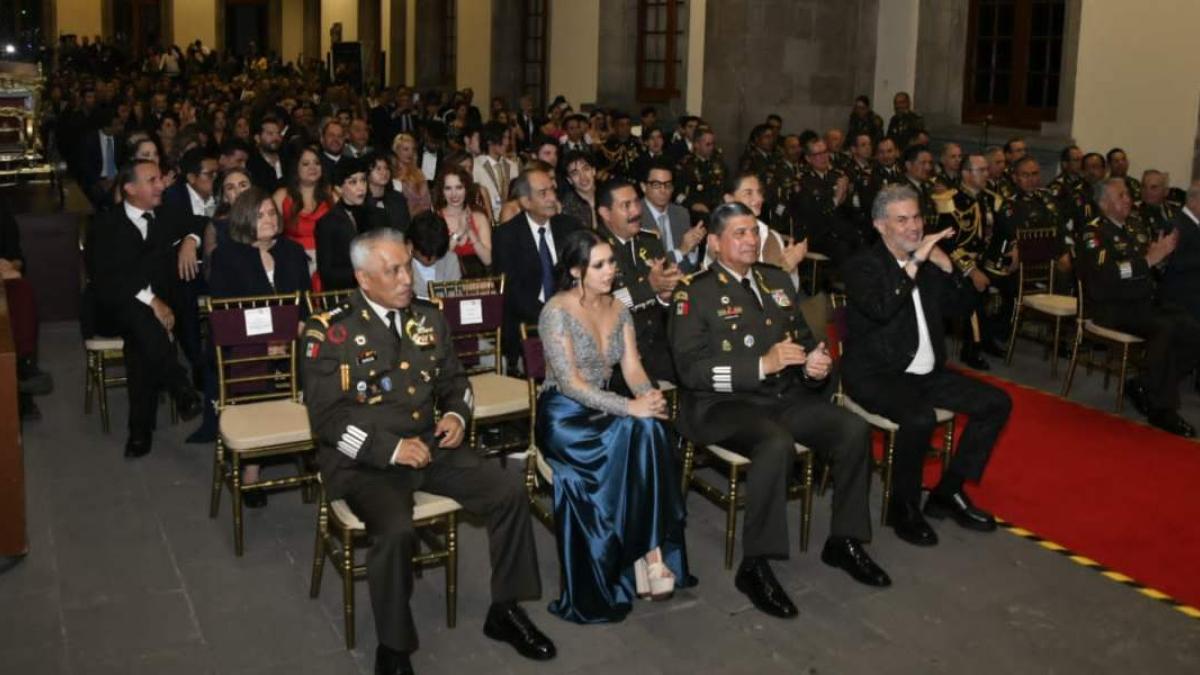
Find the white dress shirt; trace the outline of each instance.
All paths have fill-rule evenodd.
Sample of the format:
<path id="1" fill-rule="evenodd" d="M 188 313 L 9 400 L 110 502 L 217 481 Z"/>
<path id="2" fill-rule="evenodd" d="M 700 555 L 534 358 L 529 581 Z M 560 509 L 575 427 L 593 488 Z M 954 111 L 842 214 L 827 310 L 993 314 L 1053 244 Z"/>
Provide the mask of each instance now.
<path id="1" fill-rule="evenodd" d="M 918 329 L 918 347 L 913 359 L 905 370 L 906 373 L 921 375 L 929 374 L 935 366 L 935 355 L 928 327 L 923 309 L 922 299 L 918 288 L 914 285 L 911 295 L 915 309 Z M 903 268 L 908 262 L 897 260 L 898 264 Z"/>
<path id="2" fill-rule="evenodd" d="M 196 216 L 212 217 L 216 210 L 215 198 L 211 195 L 206 199 L 201 197 L 193 188 L 190 184 L 184 184 L 189 195 L 192 213 Z"/>

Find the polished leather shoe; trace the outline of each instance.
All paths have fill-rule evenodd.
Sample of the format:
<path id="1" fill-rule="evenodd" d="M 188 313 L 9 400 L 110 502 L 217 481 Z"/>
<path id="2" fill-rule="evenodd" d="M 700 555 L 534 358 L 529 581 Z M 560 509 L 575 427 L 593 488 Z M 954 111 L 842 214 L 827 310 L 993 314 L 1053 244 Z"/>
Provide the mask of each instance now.
<path id="1" fill-rule="evenodd" d="M 148 434 L 144 435 L 131 435 L 127 441 L 125 448 L 124 455 L 127 458 L 139 458 L 148 454 L 151 449 L 151 436 Z"/>
<path id="2" fill-rule="evenodd" d="M 1149 400 L 1149 395 L 1144 385 L 1138 379 L 1130 379 L 1126 381 L 1124 393 L 1137 411 L 1144 416 L 1149 417 L 1152 412 Z"/>
<path id="3" fill-rule="evenodd" d="M 197 391 L 189 387 L 187 387 L 175 393 L 176 412 L 181 421 L 190 421 L 199 415 L 203 410 L 204 400 Z"/>
<path id="4" fill-rule="evenodd" d="M 964 365 L 975 370 L 986 371 L 990 370 L 990 364 L 978 354 L 974 352 L 964 352 L 960 354 L 959 361 Z"/>
<path id="5" fill-rule="evenodd" d="M 948 496 L 941 495 L 935 491 L 930 494 L 924 506 L 924 514 L 929 517 L 939 519 L 950 517 L 962 527 L 976 531 L 987 532 L 996 530 L 996 521 L 992 515 L 974 506 L 964 491 L 960 490 Z"/>
<path id="6" fill-rule="evenodd" d="M 522 608 L 515 603 L 505 603 L 503 604 L 493 604 L 489 609 L 483 631 L 487 637 L 510 644 L 523 656 L 530 659 L 542 661 L 556 657 L 556 648 L 549 638 L 542 633 L 532 622 Z"/>
<path id="7" fill-rule="evenodd" d="M 886 587 L 891 585 L 891 578 L 870 557 L 860 542 L 850 538 L 839 538 L 831 537 L 826 541 L 820 559 L 826 564 L 846 571 L 853 578 L 861 583 L 871 586 L 880 587 Z"/>
<path id="8" fill-rule="evenodd" d="M 1176 435 L 1187 438 L 1192 438 L 1196 436 L 1196 432 L 1194 427 L 1172 410 L 1166 409 L 1152 411 L 1147 417 L 1148 421 L 1152 426 Z"/>
<path id="9" fill-rule="evenodd" d="M 414 673 L 408 653 L 396 651 L 381 644 L 377 646 L 374 673 L 378 675 L 410 675 Z"/>
<path id="10" fill-rule="evenodd" d="M 893 528 L 899 538 L 913 545 L 928 547 L 938 545 L 938 536 L 921 514 L 920 510 L 916 504 L 904 502 L 895 502 L 890 505 L 888 514 L 887 525 Z"/>
<path id="11" fill-rule="evenodd" d="M 747 558 L 742 561 L 735 577 L 735 585 L 738 590 L 747 595 L 757 609 L 769 615 L 779 618 L 794 618 L 799 612 L 775 577 L 765 558 Z"/>

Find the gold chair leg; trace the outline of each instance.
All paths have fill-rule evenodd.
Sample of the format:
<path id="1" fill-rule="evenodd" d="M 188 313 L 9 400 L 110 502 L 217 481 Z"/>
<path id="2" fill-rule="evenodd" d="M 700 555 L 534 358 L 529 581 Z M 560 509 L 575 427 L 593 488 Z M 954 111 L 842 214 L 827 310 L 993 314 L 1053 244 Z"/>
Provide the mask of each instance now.
<path id="1" fill-rule="evenodd" d="M 350 650 L 354 649 L 356 643 L 355 626 L 354 571 L 353 535 L 348 528 L 342 528 L 341 555 L 339 559 L 343 593 L 343 606 L 346 648 Z"/>
<path id="2" fill-rule="evenodd" d="M 84 401 L 83 410 L 85 415 L 91 414 L 93 390 L 95 386 L 95 354 L 90 350 L 86 352 L 85 367 L 84 390 Z"/>
<path id="3" fill-rule="evenodd" d="M 239 557 L 243 555 L 244 547 L 243 508 L 242 491 L 240 458 L 237 452 L 233 450 L 230 454 L 230 469 L 229 474 L 231 494 L 235 551 L 235 555 Z"/>
<path id="4" fill-rule="evenodd" d="M 210 518 L 216 518 L 219 512 L 219 506 L 222 489 L 224 454 L 223 444 L 218 434 L 218 437 L 215 443 L 212 480 L 210 502 Z"/>
<path id="5" fill-rule="evenodd" d="M 457 546 L 457 514 L 452 512 L 448 515 L 446 541 L 447 554 L 446 565 L 446 584 L 447 624 L 448 628 L 454 628 L 456 624 L 457 578 L 458 555 Z"/>
<path id="6" fill-rule="evenodd" d="M 894 453 L 896 440 L 894 432 L 886 432 L 883 462 L 881 467 L 882 483 L 882 491 L 883 501 L 881 509 L 881 520 L 882 524 L 886 525 L 889 506 L 891 500 L 893 463 Z"/>
<path id="7" fill-rule="evenodd" d="M 729 470 L 729 486 L 727 495 L 726 512 L 727 517 L 725 539 L 725 569 L 729 571 L 732 567 L 736 534 L 738 486 L 738 466 L 730 465 Z"/>
<path id="8" fill-rule="evenodd" d="M 1005 365 L 1011 365 L 1011 363 L 1020 322 L 1020 303 L 1018 302 L 1014 307 L 1010 333 L 1006 352 L 1005 361 Z"/>
<path id="9" fill-rule="evenodd" d="M 1073 345 L 1072 352 L 1062 390 L 1061 395 L 1064 399 L 1068 397 L 1073 381 L 1077 366 L 1079 349 L 1082 341 L 1082 337 L 1081 328 L 1078 328 Z"/>
<path id="10" fill-rule="evenodd" d="M 1124 392 L 1127 375 L 1127 371 L 1129 354 L 1129 345 L 1125 344 L 1122 348 L 1122 352 L 1120 370 L 1117 385 L 1117 392 L 1116 411 L 1119 415 L 1123 409 Z"/>
<path id="11" fill-rule="evenodd" d="M 108 385 L 107 381 L 106 360 L 104 354 L 99 355 L 97 386 L 98 388 L 98 406 L 101 418 L 102 430 L 106 434 L 110 432 L 110 421 L 107 391 Z"/>
<path id="12" fill-rule="evenodd" d="M 328 535 L 328 503 L 322 494 L 318 510 L 317 527 L 311 580 L 310 585 L 310 597 L 315 598 L 319 596 L 323 573 L 325 554 L 325 542 Z"/>
<path id="13" fill-rule="evenodd" d="M 1053 340 L 1051 346 L 1051 377 L 1057 377 L 1058 354 L 1058 350 L 1061 334 L 1061 317 L 1055 317 L 1054 324 Z"/>
<path id="14" fill-rule="evenodd" d="M 812 514 L 812 506 L 814 486 L 814 462 L 813 453 L 811 449 L 806 455 L 804 462 L 804 469 L 803 500 L 802 504 L 800 549 L 802 553 L 807 551 L 810 537 Z"/>
<path id="15" fill-rule="evenodd" d="M 695 449 L 694 444 L 690 441 L 685 441 L 684 460 L 683 464 L 681 493 L 685 499 L 689 489 L 694 468 L 695 454 Z"/>
<path id="16" fill-rule="evenodd" d="M 943 438 L 943 447 L 941 455 L 943 474 L 948 468 L 951 460 L 953 449 L 953 442 L 956 420 L 953 418 L 944 425 Z"/>

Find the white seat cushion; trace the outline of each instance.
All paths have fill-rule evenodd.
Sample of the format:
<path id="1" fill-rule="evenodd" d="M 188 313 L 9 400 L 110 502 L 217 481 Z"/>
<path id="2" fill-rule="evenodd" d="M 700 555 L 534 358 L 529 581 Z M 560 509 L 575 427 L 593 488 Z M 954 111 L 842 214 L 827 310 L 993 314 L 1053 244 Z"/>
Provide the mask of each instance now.
<path id="1" fill-rule="evenodd" d="M 860 406 L 847 395 L 842 394 L 842 406 L 861 417 L 872 426 L 884 431 L 893 432 L 899 430 L 899 425 L 887 418 L 877 414 L 869 412 Z M 954 419 L 954 412 L 945 409 L 935 408 L 935 421 L 940 424 L 948 422 Z"/>
<path id="2" fill-rule="evenodd" d="M 463 507 L 457 502 L 450 498 L 419 491 L 413 492 L 414 504 L 412 518 L 414 522 L 441 516 L 457 511 Z M 330 504 L 332 511 L 339 522 L 347 529 L 359 531 L 365 530 L 365 526 L 362 522 L 353 512 L 344 500 L 332 500 Z"/>
<path id="3" fill-rule="evenodd" d="M 806 260 L 822 262 L 826 262 L 830 260 L 830 258 L 824 254 L 818 252 L 812 251 L 807 251 L 805 255 Z"/>
<path id="4" fill-rule="evenodd" d="M 1134 344 L 1144 342 L 1142 338 L 1098 325 L 1091 320 L 1084 320 L 1084 327 L 1085 331 L 1112 341 L 1128 344 Z"/>
<path id="5" fill-rule="evenodd" d="M 1074 316 L 1077 311 L 1077 299 L 1071 296 L 1052 294 L 1037 294 L 1023 297 L 1023 304 L 1033 310 L 1053 316 L 1064 317 Z"/>
<path id="6" fill-rule="evenodd" d="M 529 410 L 529 392 L 527 380 L 500 375 L 493 372 L 470 376 L 470 380 L 474 394 L 474 415 L 478 419 L 500 416 Z"/>
<path id="7" fill-rule="evenodd" d="M 305 405 L 289 400 L 276 400 L 228 406 L 220 412 L 219 427 L 225 446 L 233 451 L 246 451 L 271 446 L 302 442 L 313 439 Z"/>
<path id="8" fill-rule="evenodd" d="M 122 350 L 124 346 L 123 338 L 117 337 L 97 337 L 86 339 L 84 342 L 85 349 L 89 351 L 103 351 Z"/>
<path id="9" fill-rule="evenodd" d="M 706 449 L 716 457 L 729 464 L 737 466 L 743 466 L 751 463 L 750 459 L 740 454 L 718 445 L 713 444 L 706 446 Z M 797 443 L 793 446 L 798 456 L 811 452 L 806 446 Z"/>

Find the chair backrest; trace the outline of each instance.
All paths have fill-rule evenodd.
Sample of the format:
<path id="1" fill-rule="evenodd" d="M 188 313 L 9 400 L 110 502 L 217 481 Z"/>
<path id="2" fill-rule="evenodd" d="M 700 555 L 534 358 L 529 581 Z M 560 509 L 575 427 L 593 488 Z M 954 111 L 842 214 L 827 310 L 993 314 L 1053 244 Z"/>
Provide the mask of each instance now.
<path id="1" fill-rule="evenodd" d="M 305 293 L 305 302 L 310 315 L 328 311 L 348 301 L 357 289 L 337 289 L 339 290 L 322 291 L 318 292 L 310 291 Z"/>
<path id="2" fill-rule="evenodd" d="M 216 355 L 218 380 L 218 406 L 223 407 L 240 403 L 287 398 L 299 400 L 296 350 L 300 313 L 300 292 L 290 294 L 208 299 L 210 333 Z"/>
<path id="3" fill-rule="evenodd" d="M 497 275 L 448 281 L 428 281 L 428 292 L 430 299 L 435 301 L 440 298 L 466 297 L 498 294 L 503 295 L 505 283 L 505 275 Z"/>
<path id="4" fill-rule="evenodd" d="M 1056 262 L 1061 253 L 1062 241 L 1056 228 L 1028 228 L 1018 232 L 1017 239 L 1019 270 L 1019 293 L 1023 295 L 1028 292 L 1054 293 Z"/>
<path id="5" fill-rule="evenodd" d="M 504 304 L 503 295 L 498 293 L 484 295 L 440 297 L 435 300 L 449 324 L 456 352 L 465 369 L 472 374 L 491 371 L 501 373 L 501 334 Z"/>

